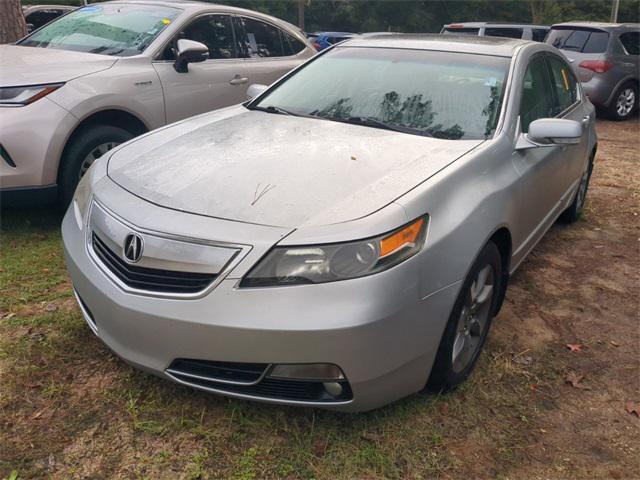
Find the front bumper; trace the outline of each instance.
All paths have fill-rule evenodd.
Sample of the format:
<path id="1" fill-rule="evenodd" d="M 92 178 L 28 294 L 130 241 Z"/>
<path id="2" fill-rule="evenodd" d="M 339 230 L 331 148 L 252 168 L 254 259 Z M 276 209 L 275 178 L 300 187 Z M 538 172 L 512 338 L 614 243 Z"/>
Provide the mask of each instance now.
<path id="1" fill-rule="evenodd" d="M 62 230 L 67 266 L 76 290 L 91 318 L 89 323 L 106 345 L 126 361 L 153 374 L 176 381 L 166 370 L 174 360 L 182 358 L 227 362 L 275 364 L 328 363 L 340 366 L 349 383 L 353 399 L 334 403 L 299 402 L 218 389 L 212 390 L 233 397 L 276 403 L 313 406 L 348 411 L 361 411 L 376 408 L 422 389 L 426 383 L 444 328 L 458 291 L 459 282 L 424 298 L 419 299 L 415 261 L 417 257 L 387 271 L 364 278 L 327 284 L 268 288 L 238 289 L 238 278 L 226 278 L 204 297 L 191 299 L 155 298 L 125 292 L 107 277 L 88 254 L 84 233 L 79 228 L 71 207 L 64 218 Z"/>
<path id="2" fill-rule="evenodd" d="M 0 190 L 9 192 L 36 187 L 56 187 L 58 166 L 64 145 L 77 120 L 70 113 L 47 98 L 43 98 L 31 104 L 21 107 L 0 107 L 0 143 L 11 160 L 0 158 Z"/>

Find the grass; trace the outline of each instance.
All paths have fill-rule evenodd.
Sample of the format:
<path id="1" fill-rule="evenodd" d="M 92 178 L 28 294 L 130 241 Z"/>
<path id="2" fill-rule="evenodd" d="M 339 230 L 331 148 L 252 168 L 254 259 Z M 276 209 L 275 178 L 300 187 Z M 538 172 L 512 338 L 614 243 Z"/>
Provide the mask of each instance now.
<path id="1" fill-rule="evenodd" d="M 5 211 L 2 220 L 1 270 L 3 295 L 0 304 L 0 366 L 3 388 L 0 394 L 1 442 L 0 473 L 18 472 L 21 478 L 35 478 L 48 471 L 44 458 L 61 458 L 65 475 L 72 477 L 99 472 L 101 476 L 118 475 L 137 478 L 170 478 L 174 473 L 182 478 L 232 478 L 241 480 L 272 478 L 435 478 L 465 468 L 455 447 L 471 435 L 483 440 L 483 460 L 507 468 L 523 459 L 523 453 L 512 446 L 529 433 L 538 416 L 529 384 L 551 382 L 555 373 L 542 367 L 526 371 L 509 361 L 512 355 L 504 345 L 494 344 L 480 362 L 478 373 L 462 388 L 449 395 L 417 395 L 374 412 L 351 415 L 316 410 L 271 406 L 221 398 L 178 386 L 132 369 L 115 357 L 89 332 L 74 304 L 64 266 L 60 242 L 58 211 Z M 86 450 L 98 453 L 98 465 L 87 465 Z"/>

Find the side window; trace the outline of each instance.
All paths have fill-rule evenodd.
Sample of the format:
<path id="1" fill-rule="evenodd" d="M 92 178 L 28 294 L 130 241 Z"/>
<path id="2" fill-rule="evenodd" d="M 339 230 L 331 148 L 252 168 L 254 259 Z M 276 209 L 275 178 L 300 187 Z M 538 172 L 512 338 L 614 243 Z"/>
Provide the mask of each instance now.
<path id="1" fill-rule="evenodd" d="M 485 30 L 485 36 L 503 37 L 510 38 L 515 38 L 520 39 L 523 35 L 523 28 L 491 28 L 487 27 Z"/>
<path id="2" fill-rule="evenodd" d="M 227 59 L 236 57 L 234 46 L 234 40 L 230 17 L 222 15 L 206 15 L 195 19 L 182 30 L 177 36 L 175 40 L 182 39 L 186 39 L 196 41 L 202 43 L 209 48 L 209 59 Z M 173 41 L 166 49 L 162 59 L 169 60 L 175 60 L 175 46 Z"/>
<path id="3" fill-rule="evenodd" d="M 545 60 L 542 56 L 537 56 L 531 61 L 525 73 L 520 109 L 520 114 L 522 131 L 526 133 L 531 122 L 537 119 L 553 117 L 553 97 L 549 83 L 548 69 Z"/>
<path id="4" fill-rule="evenodd" d="M 285 52 L 286 55 L 294 55 L 300 52 L 306 48 L 305 44 L 295 37 L 286 32 L 281 31 L 281 33 L 283 40 Z"/>
<path id="5" fill-rule="evenodd" d="M 246 36 L 247 48 L 248 56 L 252 58 L 279 57 L 287 55 L 284 51 L 283 44 L 279 29 L 263 22 L 247 18 L 244 18 L 244 25 Z"/>
<path id="6" fill-rule="evenodd" d="M 539 28 L 533 28 L 532 31 L 532 40 L 539 42 L 544 42 L 545 38 L 547 34 L 548 30 Z"/>
<path id="7" fill-rule="evenodd" d="M 640 32 L 628 32 L 620 35 L 619 39 L 625 50 L 627 54 L 632 55 L 640 55 Z"/>
<path id="8" fill-rule="evenodd" d="M 557 101 L 554 107 L 554 116 L 565 110 L 575 103 L 578 99 L 577 83 L 573 73 L 568 65 L 555 57 L 549 57 L 553 87 L 556 93 Z"/>

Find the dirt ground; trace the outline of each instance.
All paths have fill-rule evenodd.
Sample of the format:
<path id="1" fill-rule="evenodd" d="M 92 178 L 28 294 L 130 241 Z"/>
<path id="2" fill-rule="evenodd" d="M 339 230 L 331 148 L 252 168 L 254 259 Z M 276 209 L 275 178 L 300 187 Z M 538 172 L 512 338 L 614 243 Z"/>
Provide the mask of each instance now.
<path id="1" fill-rule="evenodd" d="M 204 394 L 135 371 L 110 353 L 84 324 L 72 297 L 62 258 L 58 211 L 39 209 L 2 211 L 0 266 L 0 478 L 13 472 L 21 478 L 230 478 L 241 479 L 278 478 L 373 478 L 640 479 L 640 122 L 636 120 L 623 123 L 598 121 L 599 146 L 586 212 L 577 224 L 554 226 L 513 277 L 502 312 L 494 322 L 488 344 L 470 381 L 447 395 L 418 394 L 372 413 L 346 415 L 314 410 L 261 405 Z"/>

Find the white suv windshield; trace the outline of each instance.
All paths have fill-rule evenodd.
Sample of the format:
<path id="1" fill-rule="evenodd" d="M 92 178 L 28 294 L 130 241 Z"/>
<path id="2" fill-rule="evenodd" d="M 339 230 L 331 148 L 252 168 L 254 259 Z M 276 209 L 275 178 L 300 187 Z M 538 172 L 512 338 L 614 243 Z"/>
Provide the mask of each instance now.
<path id="1" fill-rule="evenodd" d="M 119 4 L 104 4 L 100 5 L 90 5 L 72 12 L 38 30 L 18 43 L 23 46 L 69 50 L 118 56 L 129 56 L 141 53 L 157 36 L 182 11 L 171 7 Z"/>
<path id="2" fill-rule="evenodd" d="M 494 56 L 419 50 L 349 47 L 336 48 L 308 64 L 258 102 L 248 107 L 279 113 L 317 117 L 330 120 L 447 139 L 482 139 L 490 137 L 494 132 L 500 110 L 504 86 L 510 59 Z"/>

